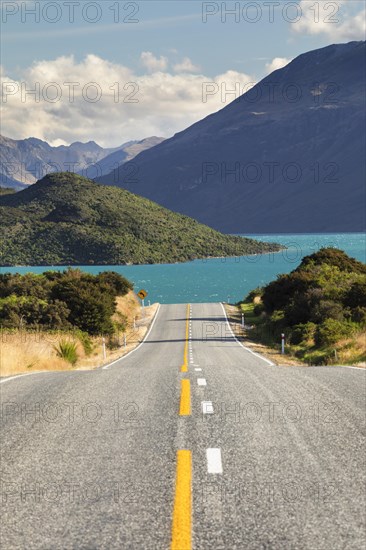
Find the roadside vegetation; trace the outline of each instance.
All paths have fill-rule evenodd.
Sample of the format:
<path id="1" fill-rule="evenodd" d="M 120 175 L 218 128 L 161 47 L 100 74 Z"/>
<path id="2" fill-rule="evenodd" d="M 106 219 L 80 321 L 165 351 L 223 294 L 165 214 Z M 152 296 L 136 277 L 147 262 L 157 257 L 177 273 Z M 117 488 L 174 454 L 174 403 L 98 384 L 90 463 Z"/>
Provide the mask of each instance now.
<path id="1" fill-rule="evenodd" d="M 309 364 L 316 365 L 339 364 L 363 364 L 366 360 L 366 266 L 337 249 L 325 248 L 318 252 L 304 258 L 299 267 L 289 274 L 281 275 L 274 281 L 263 287 L 254 290 L 238 305 L 245 318 L 245 325 L 252 327 L 246 332 L 251 339 L 276 348 L 280 348 L 281 334 L 285 334 L 286 352 Z"/>
<path id="2" fill-rule="evenodd" d="M 76 269 L 69 269 L 63 272 L 49 271 L 42 274 L 0 274 L 0 319 L 1 337 L 0 366 L 2 375 L 31 370 L 58 370 L 86 364 L 91 366 L 100 363 L 103 337 L 109 354 L 121 347 L 123 336 L 133 324 L 133 318 L 139 315 L 139 305 L 131 283 L 125 278 L 114 272 L 104 272 L 97 275 L 91 275 Z"/>

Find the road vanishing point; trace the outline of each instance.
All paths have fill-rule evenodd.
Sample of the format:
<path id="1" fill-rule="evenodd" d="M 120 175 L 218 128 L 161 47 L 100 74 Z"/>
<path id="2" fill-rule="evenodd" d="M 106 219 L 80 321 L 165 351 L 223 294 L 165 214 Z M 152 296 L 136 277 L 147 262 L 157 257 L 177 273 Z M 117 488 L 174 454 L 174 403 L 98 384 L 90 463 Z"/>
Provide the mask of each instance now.
<path id="1" fill-rule="evenodd" d="M 337 367 L 278 367 L 239 344 L 231 331 L 221 304 L 162 305 L 143 344 L 124 358 L 97 370 L 37 373 L 1 380 L 2 423 L 1 432 L 1 549 L 18 549 L 227 550 L 310 549 L 345 550 L 365 548 L 365 487 L 366 457 L 364 441 L 366 370 Z"/>

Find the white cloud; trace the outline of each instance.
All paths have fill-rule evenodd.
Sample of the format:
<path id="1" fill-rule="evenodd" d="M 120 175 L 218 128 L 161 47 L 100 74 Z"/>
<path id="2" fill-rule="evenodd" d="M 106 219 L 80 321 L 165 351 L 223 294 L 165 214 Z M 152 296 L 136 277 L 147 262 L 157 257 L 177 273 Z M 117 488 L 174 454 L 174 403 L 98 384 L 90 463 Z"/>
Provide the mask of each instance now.
<path id="1" fill-rule="evenodd" d="M 358 40 L 365 40 L 366 34 L 366 11 L 364 2 L 348 0 L 339 0 L 336 2 L 330 2 L 327 0 L 323 0 L 313 3 L 306 0 L 301 0 L 299 5 L 301 9 L 301 16 L 297 22 L 292 24 L 293 31 L 298 33 L 314 35 L 324 34 L 330 39 L 336 42 Z M 358 8 L 358 12 L 354 10 Z"/>
<path id="2" fill-rule="evenodd" d="M 178 63 L 173 66 L 174 71 L 178 73 L 196 73 L 200 72 L 200 68 L 198 65 L 194 65 L 189 57 L 184 57 L 182 61 Z"/>
<path id="3" fill-rule="evenodd" d="M 162 71 L 166 70 L 168 63 L 167 57 L 162 56 L 159 58 L 155 57 L 152 52 L 146 51 L 147 52 L 142 52 L 140 58 L 142 63 L 149 72 L 154 73 L 152 72 Z"/>
<path id="4" fill-rule="evenodd" d="M 19 139 L 34 136 L 54 144 L 94 140 L 104 146 L 116 146 L 131 139 L 140 139 L 152 135 L 168 137 L 213 112 L 222 108 L 236 97 L 228 92 L 236 88 L 239 96 L 247 83 L 255 80 L 247 74 L 230 71 L 214 77 L 184 73 L 174 74 L 158 71 L 138 75 L 128 67 L 111 62 L 95 55 L 88 55 L 80 62 L 72 56 L 64 56 L 51 60 L 37 62 L 25 70 L 16 81 L 10 74 L 3 74 L 3 94 L 2 133 L 10 138 Z M 207 99 L 203 101 L 203 89 L 208 83 L 212 83 Z M 35 90 L 36 97 L 26 91 Z"/>
<path id="5" fill-rule="evenodd" d="M 272 73 L 274 71 L 282 68 L 292 61 L 292 59 L 281 57 L 275 57 L 271 62 L 267 63 L 266 63 L 265 67 L 268 74 Z"/>

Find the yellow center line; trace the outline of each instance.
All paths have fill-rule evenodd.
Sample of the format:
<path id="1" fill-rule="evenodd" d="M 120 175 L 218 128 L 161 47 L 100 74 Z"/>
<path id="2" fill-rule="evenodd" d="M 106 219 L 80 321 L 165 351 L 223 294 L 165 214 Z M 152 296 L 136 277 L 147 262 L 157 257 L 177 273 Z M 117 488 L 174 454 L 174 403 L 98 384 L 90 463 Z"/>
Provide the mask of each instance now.
<path id="1" fill-rule="evenodd" d="M 189 328 L 189 304 L 187 304 L 186 320 L 186 324 L 185 343 L 184 350 L 183 363 L 181 367 L 181 372 L 188 372 L 188 348 Z"/>
<path id="2" fill-rule="evenodd" d="M 186 379 L 182 379 L 181 382 L 181 390 L 180 407 L 179 414 L 182 416 L 186 416 L 191 414 L 191 393 L 190 380 Z"/>
<path id="3" fill-rule="evenodd" d="M 191 493 L 192 477 L 192 464 L 191 451 L 187 450 L 177 450 L 177 457 L 176 480 L 172 532 L 172 539 L 171 550 L 191 550 L 192 546 L 191 521 L 192 497 Z"/>

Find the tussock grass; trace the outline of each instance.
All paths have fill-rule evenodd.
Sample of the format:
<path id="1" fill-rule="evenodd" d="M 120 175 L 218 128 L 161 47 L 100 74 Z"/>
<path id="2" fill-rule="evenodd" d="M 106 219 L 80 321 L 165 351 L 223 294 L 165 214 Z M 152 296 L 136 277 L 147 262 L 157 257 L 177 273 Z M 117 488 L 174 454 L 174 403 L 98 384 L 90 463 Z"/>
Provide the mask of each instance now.
<path id="1" fill-rule="evenodd" d="M 60 350 L 60 345 L 66 343 L 74 345 L 78 358 L 76 368 L 87 369 L 98 367 L 102 364 L 102 337 L 87 338 L 89 343 L 85 344 L 85 334 L 75 331 L 69 334 L 65 333 L 29 332 L 22 332 L 14 330 L 0 332 L 0 376 L 9 376 L 17 374 L 41 371 L 59 371 L 70 370 L 75 367 L 67 359 L 67 354 L 58 354 L 57 350 Z M 126 351 L 130 351 L 143 337 L 147 329 L 145 325 L 133 330 L 133 318 L 136 317 L 137 326 L 142 322 L 140 303 L 134 292 L 130 291 L 125 297 L 117 297 L 117 308 L 116 321 L 119 314 L 127 316 L 128 326 L 126 333 L 128 345 Z M 121 347 L 123 340 L 121 333 L 120 346 L 112 353 L 108 351 L 107 360 L 112 360 L 122 355 L 125 351 Z M 147 309 L 147 320 L 154 313 L 156 306 Z"/>
<path id="2" fill-rule="evenodd" d="M 76 343 L 65 340 L 61 340 L 56 347 L 54 345 L 54 350 L 56 351 L 56 355 L 61 358 L 65 360 L 73 366 L 77 363 L 78 358 L 77 347 Z"/>

